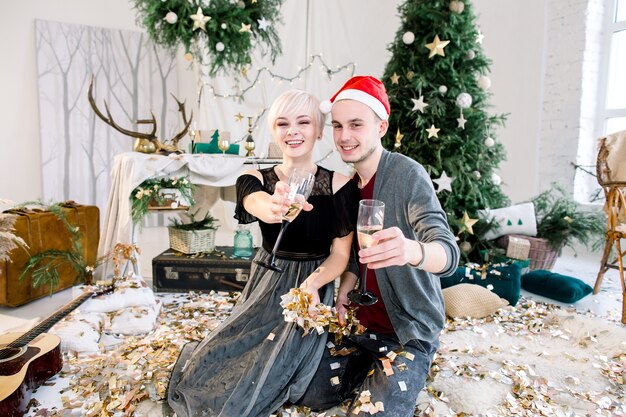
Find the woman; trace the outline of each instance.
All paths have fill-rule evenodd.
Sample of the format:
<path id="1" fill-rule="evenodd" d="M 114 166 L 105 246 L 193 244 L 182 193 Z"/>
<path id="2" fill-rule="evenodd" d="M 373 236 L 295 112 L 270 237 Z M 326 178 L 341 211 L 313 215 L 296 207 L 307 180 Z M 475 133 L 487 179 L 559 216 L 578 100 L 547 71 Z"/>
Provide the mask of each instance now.
<path id="1" fill-rule="evenodd" d="M 324 121 L 317 99 L 303 91 L 293 90 L 284 93 L 275 100 L 268 113 L 268 122 L 274 140 L 283 152 L 283 163 L 270 168 L 244 172 L 237 180 L 237 204 L 235 217 L 243 224 L 259 220 L 263 243 L 254 260 L 269 262 L 270 254 L 280 228 L 281 216 L 287 210 L 288 173 L 295 168 L 315 173 L 315 183 L 308 201 L 314 207 L 309 211 L 302 211 L 292 222 L 283 235 L 276 261 L 282 272 L 276 272 L 252 262 L 250 279 L 231 315 L 191 353 L 192 346 L 187 345 L 176 363 L 170 384 L 168 401 L 179 417 L 200 415 L 230 417 L 267 417 L 285 402 L 295 402 L 303 394 L 315 372 L 327 338 L 314 335 L 303 336 L 302 330 L 294 323 L 284 322 L 279 298 L 295 286 L 311 293 L 314 301 L 332 305 L 334 285 L 329 284 L 345 270 L 349 256 L 359 197 L 357 186 L 346 177 L 315 165 L 312 153 L 316 141 L 321 139 Z"/>

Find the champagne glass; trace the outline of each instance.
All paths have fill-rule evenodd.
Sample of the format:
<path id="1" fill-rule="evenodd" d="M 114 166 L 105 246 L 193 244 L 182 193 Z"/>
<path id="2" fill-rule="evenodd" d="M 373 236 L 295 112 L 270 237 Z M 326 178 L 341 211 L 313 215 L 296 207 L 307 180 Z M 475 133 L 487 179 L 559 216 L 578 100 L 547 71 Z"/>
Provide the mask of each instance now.
<path id="1" fill-rule="evenodd" d="M 278 235 L 271 254 L 269 263 L 257 260 L 254 261 L 259 265 L 274 271 L 282 272 L 282 268 L 278 267 L 275 262 L 275 258 L 280 242 L 285 231 L 289 224 L 298 216 L 311 192 L 315 181 L 315 177 L 312 173 L 298 169 L 294 169 L 291 174 L 288 180 L 289 188 L 289 192 L 287 198 L 290 203 L 288 210 L 282 217 L 282 221 L 280 231 Z"/>
<path id="2" fill-rule="evenodd" d="M 230 146 L 230 144 L 229 140 L 225 139 L 219 139 L 218 142 L 218 148 L 222 151 L 224 156 L 225 156 L 226 149 L 227 150 L 228 150 Z"/>
<path id="3" fill-rule="evenodd" d="M 373 246 L 377 243 L 372 235 L 383 228 L 385 203 L 383 201 L 366 199 L 359 202 L 359 207 L 357 223 L 357 234 L 359 246 L 363 249 Z M 359 289 L 350 291 L 348 295 L 349 300 L 356 304 L 366 306 L 371 305 L 377 302 L 377 296 L 372 292 L 367 290 L 366 285 L 367 272 L 368 268 L 364 263 L 360 280 Z"/>

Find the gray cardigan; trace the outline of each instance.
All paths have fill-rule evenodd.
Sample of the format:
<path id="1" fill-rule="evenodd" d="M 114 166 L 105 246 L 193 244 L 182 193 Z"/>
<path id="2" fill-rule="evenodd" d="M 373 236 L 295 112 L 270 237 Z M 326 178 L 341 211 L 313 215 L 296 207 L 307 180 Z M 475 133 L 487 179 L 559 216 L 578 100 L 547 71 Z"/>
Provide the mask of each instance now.
<path id="1" fill-rule="evenodd" d="M 415 339 L 431 342 L 438 338 L 445 321 L 444 303 L 439 277 L 451 275 L 458 265 L 460 253 L 453 234 L 450 230 L 443 210 L 436 195 L 431 180 L 422 165 L 404 155 L 384 150 L 376 174 L 373 198 L 385 202 L 384 228 L 398 226 L 407 238 L 424 242 L 438 242 L 445 248 L 448 261 L 445 269 L 436 275 L 407 265 L 382 268 L 375 271 L 379 287 L 390 319 L 400 343 L 405 344 L 409 341 Z"/>

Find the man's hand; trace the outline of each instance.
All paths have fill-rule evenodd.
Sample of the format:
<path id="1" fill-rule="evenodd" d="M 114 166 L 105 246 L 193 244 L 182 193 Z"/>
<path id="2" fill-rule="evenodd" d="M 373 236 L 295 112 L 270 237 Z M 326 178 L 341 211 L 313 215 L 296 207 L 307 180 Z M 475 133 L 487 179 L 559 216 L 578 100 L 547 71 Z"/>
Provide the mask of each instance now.
<path id="1" fill-rule="evenodd" d="M 358 254 L 362 264 L 367 264 L 369 269 L 377 269 L 392 266 L 396 266 L 404 265 L 411 261 L 414 249 L 413 244 L 414 242 L 406 238 L 398 227 L 392 227 L 390 228 L 381 230 L 373 234 L 372 238 L 378 243 L 368 248 L 360 250 Z"/>
<path id="2" fill-rule="evenodd" d="M 336 314 L 340 325 L 345 327 L 346 323 L 347 307 L 349 305 L 349 301 L 347 295 L 348 294 L 343 294 L 339 293 L 337 297 L 336 302 Z"/>

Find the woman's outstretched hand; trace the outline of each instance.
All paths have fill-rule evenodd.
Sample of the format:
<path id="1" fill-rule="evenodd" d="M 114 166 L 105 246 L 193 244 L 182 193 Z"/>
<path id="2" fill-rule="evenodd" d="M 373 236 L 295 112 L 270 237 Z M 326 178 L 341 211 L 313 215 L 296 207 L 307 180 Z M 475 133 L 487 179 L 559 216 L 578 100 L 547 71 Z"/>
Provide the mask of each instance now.
<path id="1" fill-rule="evenodd" d="M 278 181 L 275 185 L 275 189 L 273 193 L 270 198 L 270 212 L 265 222 L 268 223 L 281 223 L 283 214 L 287 212 L 290 202 L 288 198 L 289 186 L 286 182 Z"/>

